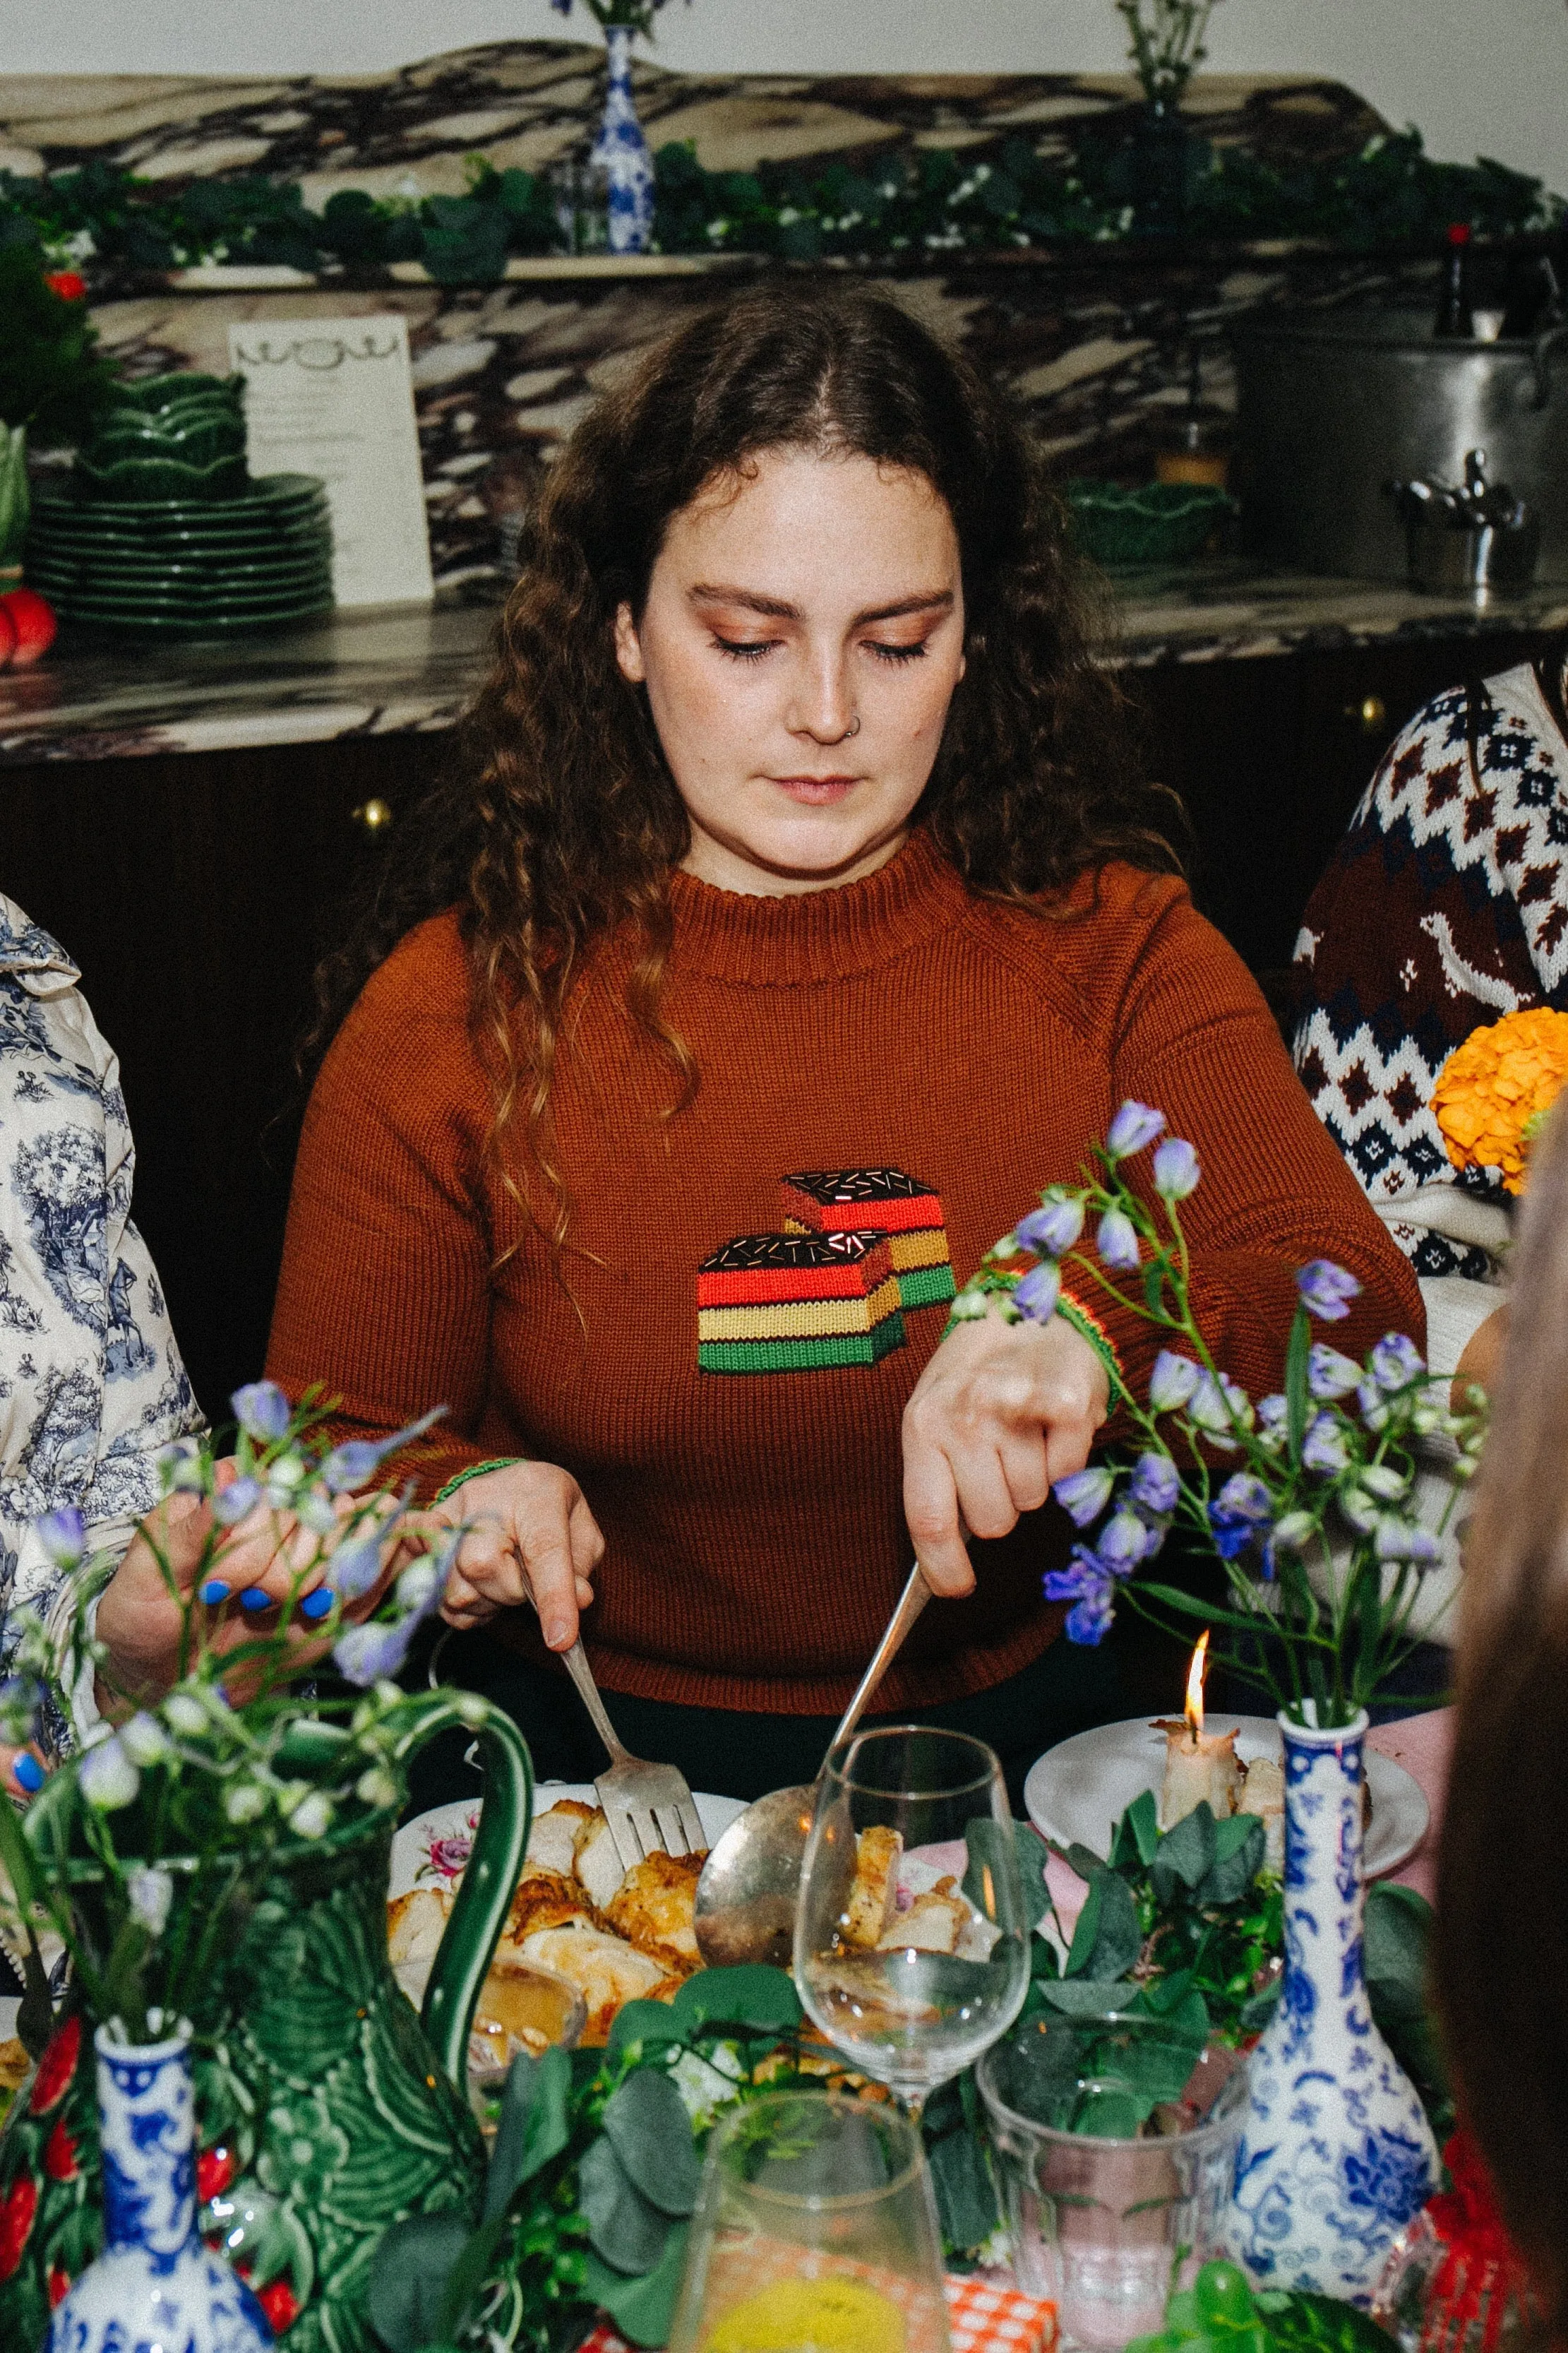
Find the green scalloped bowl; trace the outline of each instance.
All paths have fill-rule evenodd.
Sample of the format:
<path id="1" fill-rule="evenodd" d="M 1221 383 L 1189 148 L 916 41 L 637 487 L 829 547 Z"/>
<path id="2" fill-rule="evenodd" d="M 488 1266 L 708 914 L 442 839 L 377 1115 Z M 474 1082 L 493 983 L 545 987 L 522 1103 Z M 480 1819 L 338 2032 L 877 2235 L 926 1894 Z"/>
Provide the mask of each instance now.
<path id="1" fill-rule="evenodd" d="M 1081 478 L 1066 483 L 1064 496 L 1070 513 L 1073 538 L 1079 551 L 1091 561 L 1110 570 L 1183 565 L 1195 560 L 1222 540 L 1238 506 L 1226 491 L 1209 485 L 1155 483 L 1133 487 Z"/>
<path id="2" fill-rule="evenodd" d="M 239 375 L 222 377 L 193 371 L 178 371 L 121 384 L 117 387 L 113 407 L 158 414 L 191 403 L 210 404 L 219 402 L 238 412 L 245 394 L 245 379 Z"/>
<path id="3" fill-rule="evenodd" d="M 79 452 L 74 469 L 89 491 L 107 501 L 136 505 L 174 501 L 216 501 L 244 494 L 249 484 L 243 454 L 229 453 L 197 465 L 173 456 L 116 457 L 101 466 Z"/>
<path id="4" fill-rule="evenodd" d="M 117 522 L 138 535 L 163 521 L 175 524 L 184 518 L 206 527 L 224 519 L 253 524 L 271 521 L 278 513 L 328 512 L 326 488 L 319 477 L 291 473 L 246 479 L 240 492 L 217 505 L 206 499 L 177 494 L 157 501 L 110 498 L 96 491 L 85 496 L 79 486 L 58 490 L 38 485 L 33 492 L 33 512 L 39 521 L 91 517 L 109 527 Z"/>

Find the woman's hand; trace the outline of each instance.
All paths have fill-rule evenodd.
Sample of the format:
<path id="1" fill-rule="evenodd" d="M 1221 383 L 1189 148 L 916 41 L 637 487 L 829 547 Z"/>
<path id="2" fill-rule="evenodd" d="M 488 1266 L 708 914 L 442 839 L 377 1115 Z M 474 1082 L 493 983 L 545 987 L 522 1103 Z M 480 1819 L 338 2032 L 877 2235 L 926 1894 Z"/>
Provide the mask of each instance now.
<path id="1" fill-rule="evenodd" d="M 324 1579 L 331 1546 L 291 1516 L 261 1504 L 226 1533 L 216 1554 L 206 1549 L 213 1525 L 210 1507 L 201 1495 L 175 1491 L 143 1519 L 99 1605 L 96 1632 L 110 1652 L 109 1674 L 98 1680 L 97 1703 L 105 1714 L 160 1698 L 178 1676 L 183 1610 L 199 1584 L 212 1592 L 205 1640 L 208 1651 L 220 1654 L 249 1641 L 273 1622 L 268 1611 L 292 1596 L 295 1608 Z M 383 1575 L 372 1588 L 343 1609 L 342 1619 L 356 1621 L 376 1607 L 395 1563 L 396 1546 L 389 1546 Z M 307 1619 L 288 1628 L 301 1669 L 321 1654 L 325 1643 L 310 1633 Z M 363 1499 L 341 1497 L 336 1505 L 344 1522 L 363 1510 Z M 220 1489 L 238 1474 L 231 1460 L 216 1466 Z M 177 1589 L 172 1594 L 157 1556 L 161 1553 Z M 369 1535 L 369 1523 L 361 1517 L 355 1536 Z"/>
<path id="2" fill-rule="evenodd" d="M 427 1515 L 453 1525 L 472 1522 L 449 1576 L 440 1615 L 454 1628 L 475 1628 L 506 1608 L 531 1601 L 538 1611 L 545 1641 L 553 1651 L 566 1651 L 577 1638 L 579 1612 L 594 1601 L 592 1577 L 604 1554 L 605 1543 L 576 1480 L 563 1469 L 543 1462 L 525 1461 L 475 1477 Z"/>
<path id="3" fill-rule="evenodd" d="M 972 1591 L 975 1580 L 965 1546 L 965 1532 L 986 1539 L 1005 1535 L 1022 1514 L 1042 1506 L 1054 1482 L 1083 1468 L 1109 1407 L 1109 1380 L 1100 1357 L 1065 1319 L 1009 1324 L 994 1312 L 952 1330 L 937 1348 L 909 1400 L 903 1418 L 905 1514 L 921 1567 L 933 1592 L 954 1599 Z"/>

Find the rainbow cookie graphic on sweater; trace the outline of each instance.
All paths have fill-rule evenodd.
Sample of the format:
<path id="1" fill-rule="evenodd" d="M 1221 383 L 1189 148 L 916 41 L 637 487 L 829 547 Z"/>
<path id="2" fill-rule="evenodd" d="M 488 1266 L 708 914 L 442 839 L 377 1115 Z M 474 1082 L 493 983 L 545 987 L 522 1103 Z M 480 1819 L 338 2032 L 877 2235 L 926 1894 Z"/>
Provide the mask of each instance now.
<path id="1" fill-rule="evenodd" d="M 897 1167 L 863 1168 L 796 1174 L 781 1180 L 786 1230 L 811 1230 L 830 1234 L 855 1229 L 877 1229 L 887 1235 L 891 1266 L 899 1280 L 900 1307 L 910 1310 L 950 1301 L 956 1293 L 942 1203 L 937 1194 Z"/>
<path id="2" fill-rule="evenodd" d="M 845 1230 L 831 1233 L 761 1233 L 734 1238 L 703 1261 L 698 1273 L 699 1368 L 718 1373 L 760 1373 L 873 1363 L 904 1342 L 899 1280 L 890 1262 L 888 1240 L 881 1231 Z"/>

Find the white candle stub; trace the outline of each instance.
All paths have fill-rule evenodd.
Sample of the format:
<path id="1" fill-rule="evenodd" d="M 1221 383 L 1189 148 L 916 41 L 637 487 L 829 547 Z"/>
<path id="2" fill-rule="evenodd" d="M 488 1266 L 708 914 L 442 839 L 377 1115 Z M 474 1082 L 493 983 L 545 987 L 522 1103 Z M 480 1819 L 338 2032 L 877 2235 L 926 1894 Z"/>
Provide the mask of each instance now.
<path id="1" fill-rule="evenodd" d="M 1166 1732 L 1167 1751 L 1159 1806 L 1160 1829 L 1169 1831 L 1205 1799 L 1216 1818 L 1225 1818 L 1243 1810 L 1240 1803 L 1247 1771 L 1236 1753 L 1236 1732 L 1211 1734 L 1194 1729 L 1184 1719 L 1160 1721 L 1157 1727 Z"/>

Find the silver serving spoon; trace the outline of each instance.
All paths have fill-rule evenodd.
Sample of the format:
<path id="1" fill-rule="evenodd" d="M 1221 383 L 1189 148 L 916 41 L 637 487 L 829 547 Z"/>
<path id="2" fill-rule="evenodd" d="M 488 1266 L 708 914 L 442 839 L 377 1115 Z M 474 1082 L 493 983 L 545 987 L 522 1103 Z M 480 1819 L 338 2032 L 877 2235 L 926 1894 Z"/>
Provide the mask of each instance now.
<path id="1" fill-rule="evenodd" d="M 697 1883 L 694 1919 L 696 1940 L 705 1961 L 712 1967 L 763 1962 L 788 1967 L 792 1954 L 795 1919 L 805 1846 L 814 1816 L 816 1784 L 782 1788 L 753 1802 L 730 1825 L 711 1851 Z M 828 1753 L 852 1733 L 931 1593 L 917 1563 L 870 1663 L 829 1744 Z"/>

